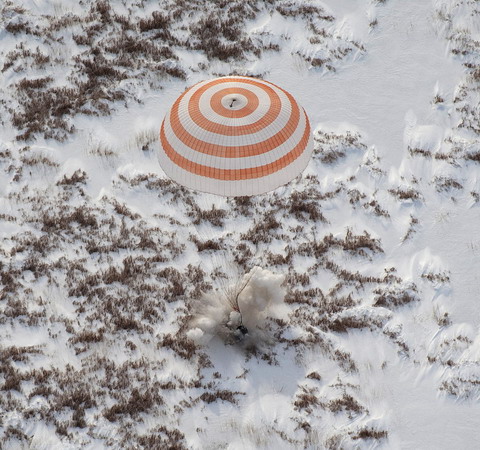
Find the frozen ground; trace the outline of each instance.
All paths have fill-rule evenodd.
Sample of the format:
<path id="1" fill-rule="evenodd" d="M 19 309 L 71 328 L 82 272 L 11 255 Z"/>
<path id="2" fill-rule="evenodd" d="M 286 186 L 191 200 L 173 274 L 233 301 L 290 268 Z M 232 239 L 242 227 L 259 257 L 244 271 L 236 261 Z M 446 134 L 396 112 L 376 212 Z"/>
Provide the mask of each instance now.
<path id="1" fill-rule="evenodd" d="M 1 5 L 0 86 L 0 282 L 0 443 L 6 449 L 192 448 L 197 449 L 343 448 L 434 449 L 473 448 L 480 439 L 480 275 L 480 177 L 480 6 L 477 1 L 349 0 L 317 2 L 271 1 L 143 1 L 136 3 L 16 1 Z M 185 88 L 205 78 L 232 73 L 260 76 L 289 90 L 308 113 L 315 133 L 315 156 L 301 177 L 269 194 L 250 198 L 226 199 L 181 189 L 165 177 L 156 159 L 158 129 L 168 107 Z M 257 265 L 249 285 L 239 297 L 251 336 L 237 344 L 226 323 L 237 319 L 224 291 L 237 284 Z"/>

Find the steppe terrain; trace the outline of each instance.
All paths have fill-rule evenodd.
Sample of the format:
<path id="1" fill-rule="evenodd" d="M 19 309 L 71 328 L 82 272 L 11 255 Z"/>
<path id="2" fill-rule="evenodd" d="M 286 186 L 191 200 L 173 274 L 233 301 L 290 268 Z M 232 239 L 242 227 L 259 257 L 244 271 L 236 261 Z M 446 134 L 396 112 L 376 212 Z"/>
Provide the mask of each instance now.
<path id="1" fill-rule="evenodd" d="M 129 2 L 125 0 L 4 0 L 0 6 L 0 447 L 6 449 L 436 449 L 473 449 L 480 441 L 480 1 L 468 0 L 173 0 Z M 186 88 L 202 80 L 232 74 L 260 77 L 287 89 L 307 111 L 314 132 L 315 152 L 305 172 L 287 185 L 260 196 L 225 198 L 188 190 L 167 178 L 157 161 L 159 126 L 172 103 Z M 250 279 L 240 298 L 249 335 L 239 343 L 228 333 L 229 294 Z M 254 300 L 260 297 L 267 306 L 260 311 Z"/>

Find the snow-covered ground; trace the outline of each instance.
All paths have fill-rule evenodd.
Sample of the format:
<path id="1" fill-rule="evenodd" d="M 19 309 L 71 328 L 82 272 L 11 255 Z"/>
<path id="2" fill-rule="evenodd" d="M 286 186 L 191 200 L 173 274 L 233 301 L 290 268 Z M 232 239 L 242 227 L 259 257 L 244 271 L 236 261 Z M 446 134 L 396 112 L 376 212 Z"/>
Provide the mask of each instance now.
<path id="1" fill-rule="evenodd" d="M 0 283 L 0 440 L 2 448 L 66 449 L 89 448 L 201 449 L 340 448 L 436 449 L 475 448 L 480 440 L 480 235 L 480 3 L 472 0 L 423 0 L 231 1 L 169 0 L 153 2 L 13 0 L 0 5 Z M 305 172 L 289 184 L 261 197 L 230 199 L 189 191 L 168 180 L 157 163 L 158 131 L 165 112 L 186 87 L 206 78 L 235 73 L 262 77 L 288 90 L 308 113 L 314 131 L 315 153 Z M 252 277 L 238 298 L 250 336 L 239 342 L 230 334 L 228 322 L 238 320 L 229 301 L 229 289 Z"/>

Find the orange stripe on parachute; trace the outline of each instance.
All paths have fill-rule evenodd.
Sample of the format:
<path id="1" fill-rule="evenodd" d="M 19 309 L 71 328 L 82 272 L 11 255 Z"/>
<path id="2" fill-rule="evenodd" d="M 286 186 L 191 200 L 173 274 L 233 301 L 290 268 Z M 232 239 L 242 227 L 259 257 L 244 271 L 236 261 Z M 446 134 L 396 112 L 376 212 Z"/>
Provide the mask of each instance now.
<path id="1" fill-rule="evenodd" d="M 290 164 L 294 161 L 302 154 L 306 147 L 310 136 L 310 125 L 308 119 L 304 111 L 306 122 L 306 127 L 300 142 L 288 153 L 282 157 L 271 163 L 257 167 L 242 169 L 222 169 L 210 167 L 190 161 L 179 154 L 175 151 L 166 138 L 163 121 L 160 134 L 160 139 L 165 152 L 172 162 L 183 169 L 194 174 L 214 179 L 230 181 L 235 180 L 245 180 L 263 177 L 270 175 L 282 169 Z"/>
<path id="2" fill-rule="evenodd" d="M 296 102 L 290 94 L 284 91 L 288 98 L 292 106 L 291 114 L 287 123 L 282 130 L 265 140 L 254 144 L 239 146 L 228 146 L 208 143 L 193 136 L 184 128 L 179 119 L 179 107 L 180 99 L 173 105 L 170 117 L 170 125 L 177 138 L 185 145 L 195 151 L 214 156 L 228 158 L 233 158 L 255 156 L 268 152 L 279 146 L 288 140 L 297 129 L 300 117 L 300 111 Z M 255 124 L 236 127 L 229 127 L 229 136 L 234 136 L 238 134 L 250 134 L 257 131 Z M 222 128 L 223 126 L 210 121 L 213 125 L 210 131 L 218 134 L 218 129 Z M 243 128 L 244 132 L 238 133 L 236 131 Z M 198 116 L 195 121 L 202 123 Z M 273 113 L 275 117 L 279 114 Z M 191 120 L 195 120 L 193 115 Z"/>

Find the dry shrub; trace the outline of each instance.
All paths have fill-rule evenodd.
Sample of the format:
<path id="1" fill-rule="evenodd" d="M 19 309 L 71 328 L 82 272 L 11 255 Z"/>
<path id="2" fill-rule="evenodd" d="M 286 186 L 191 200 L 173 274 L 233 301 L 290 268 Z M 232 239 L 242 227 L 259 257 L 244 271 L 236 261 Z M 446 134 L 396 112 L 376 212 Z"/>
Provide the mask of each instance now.
<path id="1" fill-rule="evenodd" d="M 366 428 L 362 428 L 355 433 L 352 437 L 353 440 L 366 439 L 376 439 L 374 440 L 384 439 L 388 437 L 388 432 L 384 430 L 377 430 L 373 428 L 369 427 L 364 427 Z"/>
<path id="2" fill-rule="evenodd" d="M 276 6 L 276 9 L 281 15 L 285 16 L 296 17 L 300 16 L 309 18 L 313 16 L 314 18 L 325 21 L 330 22 L 334 20 L 333 16 L 326 14 L 324 9 L 316 5 L 306 3 L 306 4 L 291 2 L 286 2 Z"/>
<path id="3" fill-rule="evenodd" d="M 32 30 L 28 23 L 23 21 L 17 21 L 16 23 L 13 21 L 9 21 L 5 26 L 5 31 L 14 35 L 16 35 L 22 33 L 28 34 L 32 34 Z"/>
<path id="4" fill-rule="evenodd" d="M 477 398 L 480 391 L 480 377 L 471 374 L 468 378 L 459 374 L 456 374 L 443 381 L 442 382 L 439 387 L 439 390 L 444 392 L 452 396 L 463 399 L 473 398 Z"/>
<path id="5" fill-rule="evenodd" d="M 380 241 L 378 239 L 372 238 L 368 232 L 364 231 L 363 235 L 354 235 L 350 227 L 347 231 L 345 238 L 342 244 L 343 249 L 352 253 L 361 255 L 366 257 L 365 249 L 369 250 L 373 253 L 383 253 L 383 250 L 380 245 Z"/>
<path id="6" fill-rule="evenodd" d="M 254 224 L 247 232 L 242 234 L 240 237 L 242 240 L 246 240 L 251 242 L 254 244 L 264 243 L 268 243 L 272 241 L 274 235 L 273 231 L 280 228 L 280 224 L 275 217 L 275 213 L 268 211 L 264 216 L 259 218 L 255 220 Z"/>
<path id="7" fill-rule="evenodd" d="M 54 161 L 53 161 L 46 156 L 41 154 L 32 154 L 27 156 L 23 155 L 20 159 L 23 165 L 28 166 L 34 166 L 41 165 L 53 167 L 57 167 L 60 165 Z"/>
<path id="8" fill-rule="evenodd" d="M 311 413 L 313 411 L 313 407 L 316 407 L 320 405 L 320 401 L 316 395 L 316 388 L 309 388 L 305 386 L 300 386 L 301 392 L 296 394 L 294 402 L 293 401 L 294 409 L 298 411 L 304 410 L 308 413 Z"/>
<path id="9" fill-rule="evenodd" d="M 416 147 L 413 148 L 409 146 L 408 149 L 409 152 L 411 156 L 421 156 L 427 158 L 431 158 L 432 156 L 432 152 L 429 150 L 424 149 Z"/>
<path id="10" fill-rule="evenodd" d="M 373 199 L 369 201 L 364 203 L 363 206 L 366 210 L 372 210 L 375 215 L 381 217 L 390 217 L 390 216 L 389 212 L 385 209 L 381 207 L 377 200 Z"/>
<path id="11" fill-rule="evenodd" d="M 383 329 L 383 334 L 387 336 L 398 346 L 400 354 L 407 355 L 409 354 L 409 348 L 408 346 L 402 338 L 400 330 L 393 330 Z"/>
<path id="12" fill-rule="evenodd" d="M 55 408 L 60 409 L 65 408 L 69 408 L 75 410 L 81 407 L 88 409 L 98 405 L 91 391 L 89 386 L 85 383 L 80 383 L 82 384 L 76 386 L 76 388 L 67 391 L 62 393 L 61 395 L 57 397 L 56 402 Z"/>
<path id="13" fill-rule="evenodd" d="M 418 200 L 420 197 L 420 193 L 412 188 L 403 189 L 399 187 L 400 188 L 394 189 L 390 189 L 388 192 L 395 197 L 400 200 Z"/>
<path id="14" fill-rule="evenodd" d="M 391 309 L 405 305 L 419 300 L 417 293 L 416 285 L 412 284 L 406 287 L 396 287 L 378 288 L 373 292 L 377 295 L 374 300 L 373 306 L 379 307 L 383 307 Z"/>
<path id="15" fill-rule="evenodd" d="M 154 390 L 145 389 L 143 392 L 138 389 L 133 389 L 128 399 L 122 399 L 122 401 L 103 411 L 104 417 L 111 422 L 114 422 L 118 420 L 119 416 L 128 415 L 133 418 L 137 418 L 139 414 L 148 412 L 156 405 L 163 404 L 164 402 L 162 397 Z"/>
<path id="16" fill-rule="evenodd" d="M 234 211 L 239 214 L 246 216 L 251 216 L 253 212 L 252 207 L 254 210 L 254 202 L 252 201 L 252 197 L 246 196 L 240 196 L 238 197 L 233 197 L 233 199 L 229 199 L 229 201 L 234 203 Z"/>
<path id="17" fill-rule="evenodd" d="M 198 252 L 209 251 L 209 250 L 213 251 L 217 251 L 225 249 L 223 241 L 215 240 L 208 239 L 204 241 L 200 241 L 199 239 L 194 236 L 190 236 L 190 240 L 196 245 Z"/>
<path id="18" fill-rule="evenodd" d="M 133 220 L 139 219 L 141 216 L 137 213 L 132 213 L 128 207 L 124 204 L 119 203 L 117 200 L 113 199 L 112 203 L 114 207 L 115 212 L 119 214 L 127 217 Z"/>
<path id="19" fill-rule="evenodd" d="M 339 349 L 336 349 L 333 353 L 334 358 L 345 371 L 350 372 L 357 372 L 358 370 L 356 365 L 350 354 Z"/>
<path id="20" fill-rule="evenodd" d="M 344 333 L 351 329 L 360 329 L 367 328 L 372 330 L 381 326 L 383 324 L 376 321 L 372 318 L 359 317 L 351 316 L 345 317 L 339 317 L 334 319 L 328 323 L 328 327 L 331 331 Z"/>
<path id="21" fill-rule="evenodd" d="M 84 330 L 68 340 L 71 344 L 82 343 L 95 343 L 102 342 L 104 337 L 104 330 L 95 331 L 89 330 Z"/>
<path id="22" fill-rule="evenodd" d="M 139 28 L 141 32 L 145 32 L 153 30 L 162 30 L 168 28 L 171 21 L 168 15 L 162 13 L 158 11 L 154 11 L 149 19 L 141 19 L 138 24 Z"/>
<path id="23" fill-rule="evenodd" d="M 314 371 L 312 372 L 310 372 L 306 377 L 306 378 L 315 380 L 320 381 L 322 379 L 320 374 L 317 373 L 319 372 Z"/>
<path id="24" fill-rule="evenodd" d="M 197 352 L 198 348 L 194 341 L 186 336 L 182 335 L 178 335 L 166 334 L 161 339 L 158 344 L 158 348 L 164 347 L 165 348 L 169 348 L 182 358 L 188 360 L 190 360 Z"/>
<path id="25" fill-rule="evenodd" d="M 454 179 L 450 177 L 438 176 L 437 176 L 433 179 L 437 192 L 441 192 L 448 191 L 452 189 L 456 189 L 458 190 L 463 189 L 463 187 L 459 182 Z"/>
<path id="26" fill-rule="evenodd" d="M 348 414 L 355 413 L 357 414 L 365 410 L 363 406 L 358 403 L 358 401 L 354 399 L 351 395 L 344 393 L 342 397 L 332 400 L 326 405 L 328 409 L 334 413 L 337 413 L 343 411 L 347 412 Z"/>
<path id="27" fill-rule="evenodd" d="M 324 298 L 322 292 L 320 288 L 300 289 L 292 289 L 288 289 L 284 300 L 286 304 L 293 304 L 295 303 L 300 304 L 304 304 L 313 306 L 317 306 L 320 301 Z"/>
<path id="28" fill-rule="evenodd" d="M 468 153 L 465 155 L 465 159 L 476 162 L 480 162 L 480 152 L 475 152 L 473 153 Z"/>
<path id="29" fill-rule="evenodd" d="M 403 242 L 409 239 L 416 231 L 417 226 L 419 222 L 419 220 L 415 217 L 411 215 L 410 216 L 410 221 L 409 228 L 406 233 L 402 240 Z"/>
<path id="30" fill-rule="evenodd" d="M 323 257 L 331 250 L 338 248 L 353 254 L 361 256 L 368 256 L 366 250 L 367 250 L 373 253 L 383 253 L 383 249 L 381 248 L 379 239 L 372 238 L 366 230 L 362 235 L 355 235 L 352 230 L 348 228 L 344 239 L 336 238 L 331 234 L 324 236 L 322 241 L 315 240 L 314 242 L 304 243 L 298 246 L 298 253 L 301 255 L 312 256 L 318 259 Z"/>
<path id="31" fill-rule="evenodd" d="M 448 272 L 438 273 L 429 272 L 427 273 L 422 273 L 421 277 L 431 282 L 436 283 L 448 283 L 450 280 L 450 276 L 449 278 Z"/>
<path id="32" fill-rule="evenodd" d="M 57 182 L 56 184 L 62 186 L 69 186 L 74 185 L 78 183 L 85 184 L 88 177 L 85 171 L 81 170 L 82 169 L 78 169 L 70 176 L 64 175 L 62 179 Z"/>
<path id="33" fill-rule="evenodd" d="M 27 91 L 39 89 L 46 87 L 49 83 L 53 81 L 52 77 L 48 76 L 48 77 L 34 79 L 30 79 L 24 78 L 19 81 L 16 86 L 19 91 L 23 91 L 23 90 Z"/>
<path id="34" fill-rule="evenodd" d="M 220 227 L 224 226 L 224 220 L 227 216 L 227 212 L 222 209 L 217 209 L 214 204 L 210 210 L 204 210 L 200 209 L 197 205 L 192 202 L 190 204 L 191 209 L 188 216 L 192 218 L 193 224 L 198 225 L 204 221 L 210 222 L 214 226 Z"/>
<path id="35" fill-rule="evenodd" d="M 186 450 L 188 449 L 184 434 L 177 429 L 168 428 L 162 425 L 150 431 L 150 434 L 139 436 L 136 440 L 141 449 L 151 449 Z"/>
<path id="36" fill-rule="evenodd" d="M 16 440 L 22 442 L 28 442 L 29 440 L 28 436 L 19 428 L 15 426 L 11 425 L 10 425 L 6 428 L 4 436 L 2 440 L 5 443 L 11 440 Z"/>
<path id="37" fill-rule="evenodd" d="M 285 283 L 287 286 L 291 286 L 300 285 L 304 287 L 310 284 L 310 278 L 308 274 L 306 273 L 300 273 L 293 270 L 290 270 L 285 279 Z"/>
<path id="38" fill-rule="evenodd" d="M 113 319 L 113 323 L 117 330 L 134 330 L 139 332 L 143 332 L 146 328 L 140 320 L 138 320 L 132 315 L 127 316 L 123 315 L 118 315 Z"/>
<path id="39" fill-rule="evenodd" d="M 241 242 L 235 247 L 233 255 L 233 262 L 246 271 L 251 266 L 251 262 L 254 256 L 254 253 L 250 247 L 250 246 L 245 243 Z"/>
<path id="40" fill-rule="evenodd" d="M 191 48 L 195 50 L 200 50 L 204 52 L 209 59 L 218 59 L 224 61 L 245 59 L 247 55 L 252 53 L 259 57 L 261 53 L 259 49 L 245 32 L 242 28 L 242 21 L 222 14 L 211 13 L 190 26 L 189 29 L 191 37 Z"/>
<path id="41" fill-rule="evenodd" d="M 71 212 L 68 210 L 61 211 L 60 215 L 48 212 L 44 212 L 41 218 L 42 226 L 42 231 L 49 232 L 58 232 L 70 228 L 71 223 L 75 222 L 82 227 L 88 227 L 97 228 L 98 224 L 95 216 L 91 213 L 87 207 L 78 207 Z"/>
<path id="42" fill-rule="evenodd" d="M 165 300 L 169 302 L 176 301 L 180 297 L 184 296 L 186 292 L 186 285 L 187 281 L 181 273 L 176 269 L 172 267 L 167 267 L 167 268 L 160 270 L 157 275 L 158 278 L 163 278 L 167 280 L 169 285 L 168 293 L 169 294 L 165 296 Z"/>
<path id="43" fill-rule="evenodd" d="M 289 199 L 290 205 L 289 213 L 298 219 L 302 220 L 307 219 L 310 221 L 318 221 L 326 223 L 327 221 L 321 212 L 318 204 L 315 200 L 311 200 L 311 198 L 308 191 L 304 191 L 302 192 L 294 192 L 290 195 Z"/>
<path id="44" fill-rule="evenodd" d="M 269 251 L 265 253 L 267 263 L 272 266 L 283 265 L 290 265 L 292 260 L 293 255 L 290 251 L 289 253 L 288 251 L 286 255 L 278 254 L 274 254 Z"/>
<path id="45" fill-rule="evenodd" d="M 367 147 L 361 141 L 361 135 L 357 133 L 352 134 L 352 133 L 348 131 L 344 134 L 339 134 L 331 132 L 324 132 L 320 130 L 317 130 L 314 135 L 314 155 L 318 155 L 322 163 L 327 164 L 333 164 L 345 157 L 350 153 L 361 151 L 363 152 Z M 330 66 L 328 65 L 329 60 L 327 60 L 316 58 L 306 58 L 314 67 Z"/>
<path id="46" fill-rule="evenodd" d="M 227 390 L 218 390 L 210 392 L 204 392 L 199 398 L 206 403 L 212 403 L 220 400 L 234 404 L 239 403 L 235 397 L 237 395 L 246 395 L 245 393 L 236 391 L 235 392 Z"/>
<path id="47" fill-rule="evenodd" d="M 18 100 L 21 107 L 14 111 L 12 117 L 12 124 L 17 128 L 23 132 L 17 136 L 17 140 L 29 140 L 37 133 L 44 133 L 45 138 L 54 138 L 61 141 L 65 140 L 67 134 L 74 131 L 74 127 L 66 120 L 65 116 L 79 109 L 79 92 L 75 89 L 64 87 L 56 87 L 46 88 L 41 90 L 34 87 L 30 87 L 20 90 Z"/>

